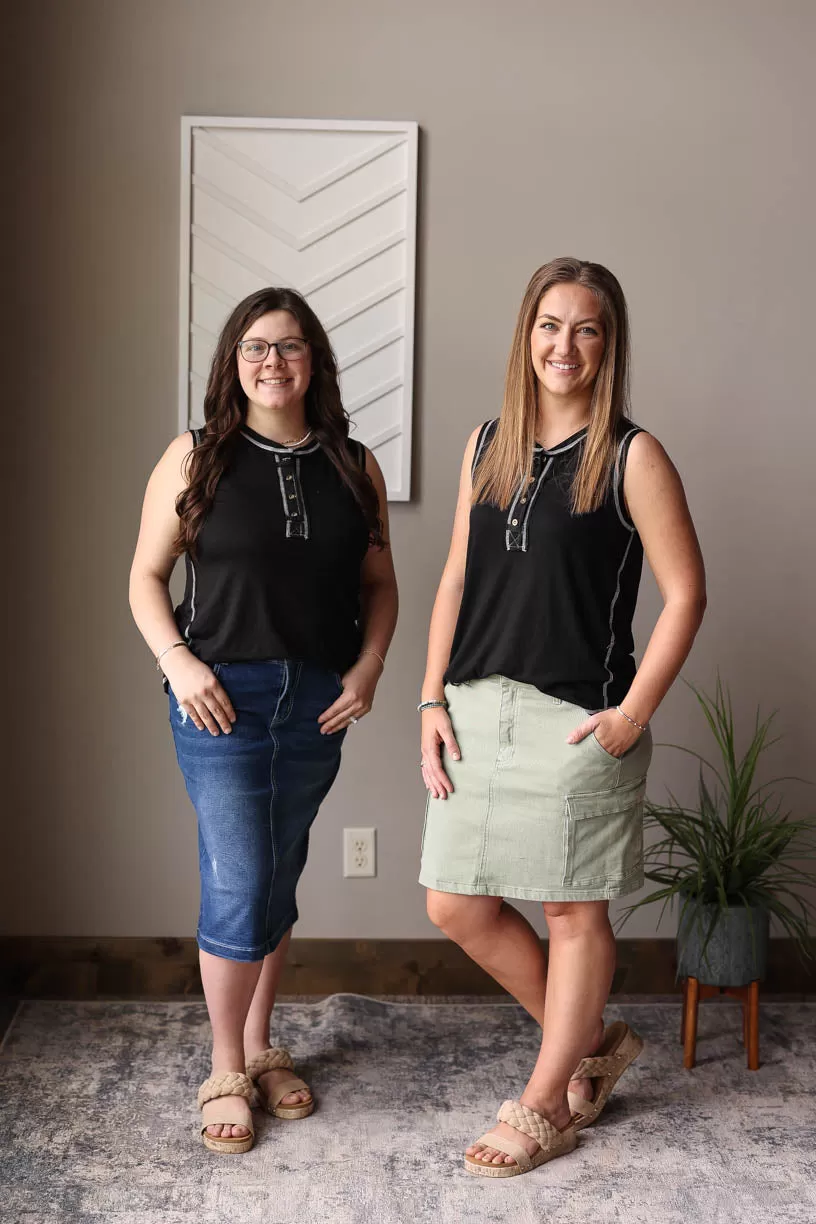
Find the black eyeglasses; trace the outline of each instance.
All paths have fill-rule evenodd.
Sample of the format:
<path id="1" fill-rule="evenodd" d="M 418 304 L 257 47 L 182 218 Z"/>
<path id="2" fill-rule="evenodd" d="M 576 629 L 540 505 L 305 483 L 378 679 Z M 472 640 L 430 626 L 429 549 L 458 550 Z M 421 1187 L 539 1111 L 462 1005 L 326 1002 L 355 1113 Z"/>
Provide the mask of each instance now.
<path id="1" fill-rule="evenodd" d="M 302 359 L 306 354 L 308 343 L 305 339 L 292 337 L 276 342 L 269 342 L 259 339 L 244 340 L 238 343 L 238 349 L 245 360 L 252 363 L 257 363 L 265 360 L 271 349 L 275 348 L 279 357 L 287 361 L 296 361 Z"/>

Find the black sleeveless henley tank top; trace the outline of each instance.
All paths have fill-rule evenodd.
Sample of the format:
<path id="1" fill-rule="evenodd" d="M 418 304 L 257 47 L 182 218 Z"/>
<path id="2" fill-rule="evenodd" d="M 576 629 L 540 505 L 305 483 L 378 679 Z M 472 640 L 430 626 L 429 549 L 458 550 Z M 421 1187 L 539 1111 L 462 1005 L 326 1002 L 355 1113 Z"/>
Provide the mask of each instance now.
<path id="1" fill-rule="evenodd" d="M 290 659 L 313 663 L 342 674 L 358 657 L 361 640 L 359 625 L 360 567 L 368 548 L 369 534 L 364 515 L 318 442 L 293 450 L 275 444 L 244 425 L 239 433 L 196 542 L 196 557 L 186 556 L 186 585 L 183 599 L 174 612 L 179 631 L 194 653 L 206 663 L 275 659 Z M 360 442 L 347 442 L 354 461 L 364 468 L 366 455 Z M 200 442 L 200 433 L 194 430 L 194 443 Z"/>
<path id="2" fill-rule="evenodd" d="M 598 510 L 577 516 L 570 512 L 571 483 L 584 449 L 586 427 L 551 450 L 536 445 L 530 481 L 520 488 L 507 511 L 483 502 L 471 507 L 464 589 L 445 681 L 454 684 L 495 674 L 530 684 L 549 695 L 593 711 L 621 703 L 636 672 L 631 628 L 644 556 L 640 538 L 625 508 L 622 485 L 628 447 L 641 428 L 625 420 L 619 430 L 615 465 L 607 496 Z M 497 426 L 496 419 L 482 426 L 474 456 L 474 473 Z"/>

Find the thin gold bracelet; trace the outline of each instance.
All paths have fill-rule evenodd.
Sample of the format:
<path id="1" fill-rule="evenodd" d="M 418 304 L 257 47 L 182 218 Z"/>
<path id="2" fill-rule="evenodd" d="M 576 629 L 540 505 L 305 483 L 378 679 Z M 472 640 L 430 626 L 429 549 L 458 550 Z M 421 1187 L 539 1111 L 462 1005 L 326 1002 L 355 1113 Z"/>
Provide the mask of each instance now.
<path id="1" fill-rule="evenodd" d="M 380 662 L 383 668 L 385 667 L 385 659 L 377 652 L 369 648 L 360 650 L 360 657 L 364 654 L 370 654 L 377 658 Z"/>

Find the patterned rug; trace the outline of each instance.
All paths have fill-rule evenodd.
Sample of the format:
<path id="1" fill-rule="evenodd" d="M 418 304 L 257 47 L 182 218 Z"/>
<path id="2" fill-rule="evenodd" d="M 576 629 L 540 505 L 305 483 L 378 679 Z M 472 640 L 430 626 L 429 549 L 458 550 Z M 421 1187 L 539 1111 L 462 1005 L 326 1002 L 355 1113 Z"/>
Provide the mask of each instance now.
<path id="1" fill-rule="evenodd" d="M 536 1053 L 538 1029 L 519 1007 L 506 1003 L 394 1003 L 338 994 L 319 1003 L 282 1003 L 276 1014 L 275 1039 L 294 1051 L 298 1068 L 313 1084 L 320 1108 L 306 1121 L 283 1122 L 256 1112 L 257 1146 L 246 1156 L 209 1155 L 196 1140 L 195 1090 L 207 1073 L 208 1023 L 203 1003 L 24 1002 L 7 1035 L 0 1064 L 4 1156 L 0 1166 L 0 1218 L 7 1224 L 357 1224 L 433 1221 L 437 1224 L 741 1224 L 812 1224 L 816 1219 L 816 1126 L 814 1122 L 816 1003 L 767 1003 L 761 1013 L 761 1070 L 745 1069 L 737 1005 L 708 1003 L 701 1007 L 697 1068 L 683 1071 L 678 1003 L 610 1005 L 606 1019 L 627 1019 L 647 1040 L 643 1055 L 623 1079 L 599 1124 L 583 1132 L 577 1151 L 527 1175 L 508 1180 L 478 1179 L 462 1170 L 462 1149 L 489 1126 L 502 1099 L 519 1094 Z"/>

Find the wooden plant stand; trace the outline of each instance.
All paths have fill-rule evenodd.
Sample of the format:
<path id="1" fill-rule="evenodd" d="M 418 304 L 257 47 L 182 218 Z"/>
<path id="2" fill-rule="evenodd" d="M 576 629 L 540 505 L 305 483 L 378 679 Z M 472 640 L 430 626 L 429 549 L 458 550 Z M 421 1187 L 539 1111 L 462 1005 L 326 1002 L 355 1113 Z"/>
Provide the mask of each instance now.
<path id="1" fill-rule="evenodd" d="M 747 1068 L 755 1071 L 759 1069 L 759 981 L 755 980 L 748 985 L 737 987 L 724 987 L 701 984 L 694 976 L 683 980 L 683 1009 L 680 1040 L 684 1047 L 684 1069 L 691 1069 L 695 1066 L 698 1005 L 700 1000 L 722 994 L 739 999 L 742 1004 L 743 1028 L 743 1044 L 747 1053 Z"/>

